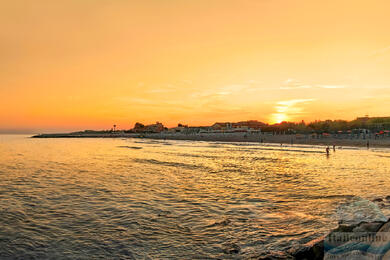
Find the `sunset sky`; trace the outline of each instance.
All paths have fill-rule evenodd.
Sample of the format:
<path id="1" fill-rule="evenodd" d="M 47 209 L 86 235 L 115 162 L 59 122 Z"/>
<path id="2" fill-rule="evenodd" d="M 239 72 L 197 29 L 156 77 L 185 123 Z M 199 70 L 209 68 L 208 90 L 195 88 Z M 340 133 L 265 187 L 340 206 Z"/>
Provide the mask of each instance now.
<path id="1" fill-rule="evenodd" d="M 353 119 L 358 116 L 390 116 L 390 1 L 329 0 L 325 1 L 301 0 L 84 0 L 11 1 L 0 0 L 0 130 L 31 129 L 38 131 L 54 131 L 110 128 L 114 124 L 123 129 L 131 128 L 135 122 L 152 123 L 159 120 L 169 127 L 180 123 L 195 125 L 208 125 L 216 121 L 238 121 L 254 119 L 271 123 L 287 120 L 294 121 L 324 119 Z"/>

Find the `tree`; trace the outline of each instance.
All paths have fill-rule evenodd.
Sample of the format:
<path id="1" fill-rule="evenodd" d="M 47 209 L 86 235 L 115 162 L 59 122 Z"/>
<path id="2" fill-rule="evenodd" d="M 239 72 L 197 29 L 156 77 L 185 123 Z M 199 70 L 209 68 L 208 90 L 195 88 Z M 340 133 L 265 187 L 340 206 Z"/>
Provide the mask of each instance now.
<path id="1" fill-rule="evenodd" d="M 134 129 L 138 129 L 146 127 L 144 125 L 144 124 L 138 122 L 136 123 L 135 124 Z"/>

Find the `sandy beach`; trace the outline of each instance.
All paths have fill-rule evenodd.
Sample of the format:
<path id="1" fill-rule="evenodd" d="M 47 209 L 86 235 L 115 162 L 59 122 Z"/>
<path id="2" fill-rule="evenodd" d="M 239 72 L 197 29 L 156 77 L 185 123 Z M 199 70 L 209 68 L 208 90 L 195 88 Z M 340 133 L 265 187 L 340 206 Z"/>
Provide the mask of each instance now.
<path id="1" fill-rule="evenodd" d="M 206 141 L 235 142 L 251 142 L 266 143 L 295 144 L 317 145 L 332 146 L 334 145 L 338 147 L 346 146 L 359 147 L 367 147 L 368 142 L 370 148 L 379 147 L 390 147 L 390 137 L 381 137 L 376 139 L 372 136 L 369 138 L 354 136 L 322 136 L 314 137 L 311 135 L 282 135 L 267 133 L 195 133 L 191 134 L 177 133 L 167 133 L 163 132 L 159 133 L 145 133 L 141 134 L 117 132 L 115 133 L 75 133 L 53 134 L 45 134 L 32 136 L 36 138 L 144 138 L 168 140 L 183 140 Z"/>
<path id="2" fill-rule="evenodd" d="M 343 146 L 363 147 L 367 147 L 367 142 L 369 143 L 369 147 L 390 147 L 390 137 L 377 139 L 373 138 L 353 137 L 342 136 L 338 137 L 322 137 L 317 138 L 310 135 L 273 135 L 269 133 L 257 133 L 253 134 L 247 133 L 218 133 L 196 134 L 184 134 L 178 133 L 172 134 L 160 133 L 158 134 L 147 134 L 141 135 L 145 138 L 157 139 L 178 140 L 212 141 L 235 142 L 255 142 L 266 143 L 295 144 L 318 145 L 332 146 L 334 145 L 338 147 Z"/>

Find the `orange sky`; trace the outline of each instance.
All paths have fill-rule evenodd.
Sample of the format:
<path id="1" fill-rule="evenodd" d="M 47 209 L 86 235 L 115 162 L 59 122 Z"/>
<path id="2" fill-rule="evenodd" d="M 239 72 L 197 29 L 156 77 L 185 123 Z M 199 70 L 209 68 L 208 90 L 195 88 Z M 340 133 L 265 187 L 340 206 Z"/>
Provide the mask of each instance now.
<path id="1" fill-rule="evenodd" d="M 109 128 L 115 123 L 121 128 L 131 128 L 136 121 L 150 123 L 158 120 L 171 127 L 179 122 L 194 125 L 206 125 L 218 121 L 233 121 L 255 119 L 268 122 L 325 119 L 350 119 L 367 114 L 374 116 L 390 115 L 390 36 L 389 1 L 352 1 L 274 0 L 65 0 L 9 1 L 0 0 L 0 129 L 12 129 L 67 130 Z"/>

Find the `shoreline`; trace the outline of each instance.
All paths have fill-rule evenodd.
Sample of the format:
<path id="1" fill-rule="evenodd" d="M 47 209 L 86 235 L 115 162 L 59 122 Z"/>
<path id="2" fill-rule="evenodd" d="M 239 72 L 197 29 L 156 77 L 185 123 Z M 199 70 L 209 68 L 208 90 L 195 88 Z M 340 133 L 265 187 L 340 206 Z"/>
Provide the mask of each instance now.
<path id="1" fill-rule="evenodd" d="M 341 147 L 345 146 L 354 147 L 367 147 L 367 141 L 369 144 L 369 148 L 390 148 L 390 137 L 377 139 L 373 138 L 345 137 L 324 137 L 314 138 L 310 135 L 274 135 L 267 133 L 205 133 L 201 134 L 163 133 L 125 133 L 121 132 L 113 133 L 82 133 L 69 133 L 47 134 L 34 135 L 32 138 L 141 138 L 163 140 L 179 140 L 202 141 L 227 142 L 242 142 L 265 143 L 273 143 L 293 145 L 295 144 L 312 145 L 332 146 Z"/>

